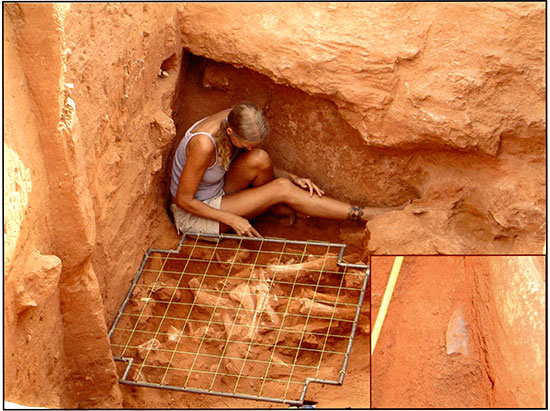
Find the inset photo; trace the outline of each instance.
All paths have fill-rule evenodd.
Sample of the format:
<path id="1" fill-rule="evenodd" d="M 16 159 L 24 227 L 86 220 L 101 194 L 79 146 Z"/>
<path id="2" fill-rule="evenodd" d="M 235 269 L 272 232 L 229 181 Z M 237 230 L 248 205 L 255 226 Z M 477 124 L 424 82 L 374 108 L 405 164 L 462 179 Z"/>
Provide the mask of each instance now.
<path id="1" fill-rule="evenodd" d="M 371 408 L 544 408 L 546 404 L 546 303 L 545 256 L 372 256 L 371 261 L 371 355 Z"/>

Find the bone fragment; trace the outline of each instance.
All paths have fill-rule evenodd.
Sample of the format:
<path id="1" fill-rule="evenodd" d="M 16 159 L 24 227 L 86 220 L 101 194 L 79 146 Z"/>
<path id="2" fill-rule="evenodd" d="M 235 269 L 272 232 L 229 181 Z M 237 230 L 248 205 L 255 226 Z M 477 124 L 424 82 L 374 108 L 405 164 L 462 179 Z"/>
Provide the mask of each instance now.
<path id="1" fill-rule="evenodd" d="M 163 282 L 156 282 L 151 288 L 152 294 L 156 300 L 167 301 L 180 301 L 181 297 L 181 290 L 177 289 L 177 284 L 169 285 Z"/>
<path id="2" fill-rule="evenodd" d="M 151 351 L 156 351 L 161 345 L 159 341 L 157 339 L 153 338 L 145 342 L 137 347 L 138 351 L 138 357 L 142 360 L 143 360 L 148 357 Z"/>
<path id="3" fill-rule="evenodd" d="M 458 354 L 469 355 L 468 342 L 468 335 L 467 326 L 465 321 L 463 312 L 461 307 L 457 307 L 453 313 L 447 327 L 446 336 L 446 351 L 447 355 Z"/>
<path id="4" fill-rule="evenodd" d="M 167 332 L 166 341 L 165 340 L 166 345 L 170 347 L 170 348 L 174 348 L 177 344 L 180 339 L 181 339 L 182 331 L 171 325 Z"/>
<path id="5" fill-rule="evenodd" d="M 194 303 L 196 308 L 200 310 L 210 312 L 209 307 L 224 306 L 229 306 L 228 299 L 222 298 L 218 295 L 212 294 L 199 288 L 201 286 L 199 278 L 194 278 L 189 281 L 189 286 L 191 290 L 194 295 Z"/>
<path id="6" fill-rule="evenodd" d="M 153 338 L 140 345 L 137 347 L 138 353 L 138 358 L 142 360 L 146 366 L 165 366 L 169 364 L 171 360 L 172 354 L 167 350 L 162 350 L 161 343 L 157 339 Z M 140 375 L 144 378 L 143 373 L 147 367 L 144 367 L 141 371 Z M 148 370 L 152 370 L 149 367 Z"/>
<path id="7" fill-rule="evenodd" d="M 142 382 L 148 383 L 149 382 L 142 369 L 141 372 L 138 373 L 137 377 L 138 378 L 134 377 L 135 381 L 139 383 Z"/>
<path id="8" fill-rule="evenodd" d="M 212 323 L 207 325 L 205 324 L 198 325 L 194 322 L 189 322 L 187 327 L 189 331 L 187 332 L 191 335 L 200 338 L 209 338 L 215 340 L 225 340 L 226 334 L 224 330 L 220 329 L 221 326 Z M 214 319 L 215 322 L 219 316 L 216 316 Z"/>
<path id="9" fill-rule="evenodd" d="M 299 293 L 299 297 L 315 300 L 316 302 L 327 303 L 333 303 L 337 302 L 342 303 L 349 302 L 348 294 L 341 291 L 339 295 L 335 292 L 330 294 L 328 293 L 324 293 L 316 292 L 314 288 L 308 287 L 301 288 Z"/>
<path id="10" fill-rule="evenodd" d="M 364 279 L 366 275 L 365 270 L 354 269 L 348 269 L 344 275 L 344 284 L 346 288 L 362 289 Z"/>
<path id="11" fill-rule="evenodd" d="M 232 319 L 227 312 L 224 311 L 221 316 L 222 316 L 222 322 L 225 330 L 225 334 L 228 340 L 229 338 L 230 340 L 233 330 L 233 325 L 232 327 L 233 322 Z"/>
<path id="12" fill-rule="evenodd" d="M 247 339 L 251 340 L 255 334 L 255 329 L 256 331 L 258 327 L 258 323 L 262 313 L 265 309 L 267 307 L 269 291 L 270 287 L 269 286 L 263 277 L 263 269 L 260 273 L 262 279 L 259 284 L 258 284 L 251 289 L 255 293 L 256 299 L 256 305 L 253 316 L 251 321 L 252 327 L 250 327 L 249 331 L 246 337 Z"/>
<path id="13" fill-rule="evenodd" d="M 326 271 L 337 271 L 337 263 L 338 259 L 336 255 L 329 253 L 322 257 L 312 258 L 305 262 L 297 264 L 290 264 L 268 265 L 267 264 L 266 271 L 269 278 L 281 281 L 293 281 L 297 278 L 310 277 L 312 273 L 320 272 L 321 270 Z"/>
<path id="14" fill-rule="evenodd" d="M 338 320 L 352 320 L 355 316 L 357 309 L 353 308 L 335 307 L 320 303 L 315 302 L 309 299 L 302 299 L 300 302 L 300 306 L 299 311 L 301 314 L 322 317 L 329 319 Z"/>
<path id="15" fill-rule="evenodd" d="M 137 323 L 138 327 L 144 326 L 153 315 L 153 311 L 155 304 L 154 300 L 149 296 L 149 292 L 147 289 L 140 287 L 135 287 L 130 303 L 135 307 L 133 311 L 137 313 L 139 316 L 137 319 Z"/>
<path id="16" fill-rule="evenodd" d="M 311 348 L 321 348 L 326 342 L 326 335 L 329 324 L 325 321 L 315 321 L 314 319 L 310 319 L 307 324 L 307 326 L 303 323 L 287 327 L 286 326 L 284 332 L 278 336 L 277 345 L 277 351 L 292 356 L 296 354 L 296 347 L 301 346 Z M 340 325 L 340 323 L 336 321 L 331 324 L 331 333 L 338 329 Z"/>
<path id="17" fill-rule="evenodd" d="M 304 336 L 309 334 L 312 338 L 317 339 L 322 336 L 314 334 L 325 334 L 328 328 L 328 323 L 324 321 L 322 322 L 311 320 L 307 322 L 307 326 L 303 323 L 285 327 L 285 330 L 279 336 L 276 344 L 281 344 L 285 346 L 292 347 L 297 346 L 300 341 L 304 339 Z M 296 350 L 291 350 L 286 353 L 291 355 Z M 284 349 L 278 348 L 278 349 L 285 353 Z"/>
<path id="18" fill-rule="evenodd" d="M 236 287 L 232 289 L 229 293 L 229 298 L 234 301 L 240 304 L 242 308 L 246 310 L 251 313 L 254 311 L 255 305 L 250 288 L 246 283 L 241 283 Z"/>
<path id="19" fill-rule="evenodd" d="M 227 270 L 228 269 L 233 265 L 242 263 L 247 261 L 249 258 L 250 253 L 249 250 L 238 250 L 233 256 L 228 259 L 224 260 L 221 257 L 219 253 L 215 254 L 217 261 L 221 262 L 221 267 Z"/>

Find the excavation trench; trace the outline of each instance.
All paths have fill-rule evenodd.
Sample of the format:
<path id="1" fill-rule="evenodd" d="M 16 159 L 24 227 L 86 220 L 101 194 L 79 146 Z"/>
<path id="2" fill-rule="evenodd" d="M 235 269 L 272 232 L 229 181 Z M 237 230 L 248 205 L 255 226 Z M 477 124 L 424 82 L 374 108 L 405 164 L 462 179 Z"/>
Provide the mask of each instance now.
<path id="1" fill-rule="evenodd" d="M 178 132 L 172 144 L 177 144 L 191 125 L 198 120 L 221 109 L 230 107 L 242 101 L 251 101 L 263 111 L 270 125 L 270 133 L 260 147 L 269 153 L 275 167 L 310 178 L 332 196 L 343 200 L 366 205 L 398 205 L 418 196 L 417 185 L 422 177 L 415 175 L 415 170 L 407 168 L 410 156 L 404 153 L 391 153 L 391 159 L 386 151 L 366 146 L 359 133 L 344 120 L 333 102 L 318 96 L 313 96 L 291 86 L 276 83 L 264 75 L 245 68 L 240 68 L 195 55 L 184 50 L 182 54 L 182 63 L 174 99 L 174 121 Z M 400 177 L 396 175 L 395 169 L 399 169 Z M 386 169 L 390 162 L 393 170 Z"/>
<path id="2" fill-rule="evenodd" d="M 417 46 L 417 40 L 427 41 L 419 31 L 408 34 L 414 41 L 401 43 L 386 56 L 386 39 L 373 39 L 376 50 L 366 70 L 356 70 L 335 89 L 331 79 L 317 83 L 275 70 L 272 62 L 258 63 L 259 55 L 249 54 L 232 34 L 214 39 L 194 38 L 192 31 L 210 32 L 191 23 L 201 23 L 201 4 L 70 4 L 10 4 L 4 9 L 6 62 L 5 197 L 5 319 L 6 399 L 29 405 L 74 408 L 256 407 L 257 402 L 118 385 L 119 374 L 107 336 L 147 248 L 174 249 L 180 240 L 167 212 L 171 156 L 188 127 L 199 119 L 248 99 L 264 110 L 272 130 L 263 145 L 277 167 L 313 180 L 330 196 L 361 205 L 394 206 L 413 200 L 407 208 L 378 217 L 366 224 L 299 218 L 293 226 L 282 218 L 268 215 L 253 222 L 261 235 L 289 239 L 345 243 L 348 262 L 366 261 L 369 254 L 483 253 L 540 252 L 545 241 L 545 116 L 524 117 L 520 111 L 509 124 L 498 119 L 511 117 L 507 111 L 485 115 L 485 92 L 475 88 L 489 77 L 503 84 L 528 84 L 539 95 L 537 70 L 516 70 L 530 75 L 527 82 L 506 63 L 481 60 L 489 66 L 475 67 L 474 92 L 456 97 L 460 87 L 435 102 L 448 110 L 448 101 L 471 101 L 476 118 L 495 117 L 490 124 L 462 135 L 463 107 L 447 114 L 455 120 L 439 125 L 423 114 L 439 84 L 425 84 L 423 78 L 444 78 L 424 71 L 424 53 L 440 47 Z M 312 385 L 305 399 L 318 401 L 320 406 L 366 408 L 369 404 L 369 299 L 363 304 L 343 386 Z M 307 52 L 302 56 L 287 56 L 302 74 L 315 64 Z M 485 129 L 505 130 L 490 139 L 498 150 L 489 152 L 484 147 Z M 325 11 L 345 20 L 354 7 L 340 8 L 328 3 Z M 275 16 L 296 15 L 291 4 L 270 9 Z M 487 280 L 480 275 L 471 292 L 485 290 Z M 497 88 L 499 101 L 515 101 L 515 96 Z M 206 15 L 235 10 L 216 4 Z M 221 54 L 216 49 L 236 46 L 236 54 Z M 541 50 L 535 37 L 524 50 Z M 251 19 L 240 21 L 241 27 L 250 27 Z M 537 22 L 540 11 L 527 16 Z M 365 109 L 363 97 L 374 104 Z M 512 10 L 517 19 L 526 17 Z M 360 85 L 356 96 L 354 81 Z M 378 21 L 369 17 L 358 21 Z"/>

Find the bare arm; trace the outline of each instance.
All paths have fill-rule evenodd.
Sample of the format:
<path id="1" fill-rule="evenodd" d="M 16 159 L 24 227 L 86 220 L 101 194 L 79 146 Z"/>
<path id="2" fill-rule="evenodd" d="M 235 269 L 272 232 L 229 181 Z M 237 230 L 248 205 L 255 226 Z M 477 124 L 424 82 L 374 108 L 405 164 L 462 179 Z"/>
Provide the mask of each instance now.
<path id="1" fill-rule="evenodd" d="M 237 215 L 208 206 L 194 197 L 202 178 L 206 170 L 215 160 L 215 147 L 209 138 L 204 135 L 199 135 L 191 139 L 187 147 L 187 160 L 181 174 L 176 195 L 176 205 L 186 211 L 200 217 L 218 221 L 233 228 L 237 234 L 244 235 L 261 236 L 252 227 L 247 220 Z"/>

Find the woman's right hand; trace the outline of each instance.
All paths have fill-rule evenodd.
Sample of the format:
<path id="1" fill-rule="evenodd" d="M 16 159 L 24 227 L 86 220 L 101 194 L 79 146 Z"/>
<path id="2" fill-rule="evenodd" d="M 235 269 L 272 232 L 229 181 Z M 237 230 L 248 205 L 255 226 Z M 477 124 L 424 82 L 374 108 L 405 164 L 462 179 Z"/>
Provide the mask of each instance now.
<path id="1" fill-rule="evenodd" d="M 232 214 L 225 223 L 231 227 L 235 232 L 237 234 L 241 236 L 245 236 L 263 238 L 254 228 L 249 222 L 248 220 L 238 215 Z"/>

